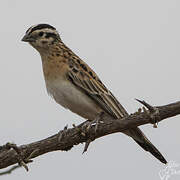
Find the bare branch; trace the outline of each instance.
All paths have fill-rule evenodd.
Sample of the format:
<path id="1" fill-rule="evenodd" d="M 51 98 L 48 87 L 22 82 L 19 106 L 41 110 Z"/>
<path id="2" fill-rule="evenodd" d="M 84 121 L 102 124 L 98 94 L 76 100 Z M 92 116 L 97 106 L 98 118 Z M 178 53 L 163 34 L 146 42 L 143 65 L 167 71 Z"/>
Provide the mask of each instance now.
<path id="1" fill-rule="evenodd" d="M 144 112 L 137 111 L 139 112 L 130 115 L 121 119 L 114 119 L 111 117 L 104 114 L 99 122 L 98 127 L 95 134 L 95 125 L 92 125 L 87 132 L 87 127 L 86 123 L 83 123 L 78 126 L 75 126 L 72 128 L 65 129 L 65 132 L 61 138 L 59 138 L 61 132 L 42 140 L 28 144 L 19 146 L 15 146 L 16 150 L 13 148 L 7 148 L 6 145 L 0 147 L 0 169 L 5 168 L 9 166 L 20 162 L 19 161 L 27 163 L 31 161 L 29 160 L 49 152 L 59 150 L 66 151 L 70 150 L 73 146 L 81 143 L 86 142 L 86 145 L 96 139 L 106 135 L 114 133 L 121 132 L 128 129 L 149 123 L 153 124 L 151 115 L 151 110 L 147 110 Z M 163 106 L 153 107 L 158 110 L 158 115 L 155 116 L 155 122 L 159 122 L 170 117 L 176 116 L 176 115 L 180 114 L 180 101 L 175 103 Z M 12 172 L 13 168 L 6 172 L 6 174 Z M 142 102 L 147 105 L 144 101 L 140 101 Z M 18 168 L 15 165 L 14 169 Z M 152 106 L 149 107 L 153 108 Z"/>

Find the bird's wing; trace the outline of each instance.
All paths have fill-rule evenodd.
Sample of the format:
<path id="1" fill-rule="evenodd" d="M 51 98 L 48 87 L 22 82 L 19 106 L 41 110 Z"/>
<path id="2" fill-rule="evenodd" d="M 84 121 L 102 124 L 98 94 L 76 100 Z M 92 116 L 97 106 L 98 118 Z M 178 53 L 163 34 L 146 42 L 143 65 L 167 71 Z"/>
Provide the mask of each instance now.
<path id="1" fill-rule="evenodd" d="M 118 101 L 113 95 L 105 86 L 100 80 L 96 74 L 90 69 L 90 67 L 83 62 L 83 65 L 81 61 L 80 67 L 79 68 L 75 68 L 74 66 L 71 66 L 72 68 L 69 70 L 67 75 L 69 79 L 76 87 L 81 89 L 82 90 L 100 106 L 106 112 L 112 116 L 116 118 L 121 118 L 128 114 L 127 113 L 126 111 Z"/>

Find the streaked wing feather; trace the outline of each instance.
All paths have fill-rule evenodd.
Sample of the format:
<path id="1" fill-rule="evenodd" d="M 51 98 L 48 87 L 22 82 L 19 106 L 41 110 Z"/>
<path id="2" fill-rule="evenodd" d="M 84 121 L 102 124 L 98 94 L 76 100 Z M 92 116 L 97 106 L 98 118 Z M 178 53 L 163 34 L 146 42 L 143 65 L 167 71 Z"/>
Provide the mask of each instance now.
<path id="1" fill-rule="evenodd" d="M 72 82 L 75 85 L 79 88 L 80 88 L 89 96 L 96 101 L 97 105 L 98 103 L 104 111 L 116 118 L 121 118 L 126 115 L 127 115 L 127 113 L 123 107 L 122 107 L 118 101 L 108 89 L 103 85 L 99 83 L 100 82 L 87 76 L 86 78 L 82 78 L 73 72 L 71 71 L 69 71 L 68 76 L 69 78 Z"/>

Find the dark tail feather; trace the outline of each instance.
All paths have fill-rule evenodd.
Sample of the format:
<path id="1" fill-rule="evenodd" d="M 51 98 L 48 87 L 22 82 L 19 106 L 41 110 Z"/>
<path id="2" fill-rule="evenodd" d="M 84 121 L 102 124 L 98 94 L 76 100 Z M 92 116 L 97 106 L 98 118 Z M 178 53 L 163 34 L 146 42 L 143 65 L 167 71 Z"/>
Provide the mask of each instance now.
<path id="1" fill-rule="evenodd" d="M 163 156 L 158 150 L 148 139 L 144 139 L 144 142 L 140 142 L 135 139 L 134 139 L 136 143 L 140 145 L 144 150 L 148 151 L 155 157 L 163 163 L 166 164 L 167 162 L 165 158 Z"/>
<path id="2" fill-rule="evenodd" d="M 148 151 L 155 157 L 163 163 L 166 164 L 167 162 L 163 156 L 159 151 L 148 139 L 144 134 L 139 128 L 132 128 L 134 129 L 130 129 L 126 131 L 125 132 L 125 133 L 133 138 L 137 144 L 141 146 L 145 151 Z"/>

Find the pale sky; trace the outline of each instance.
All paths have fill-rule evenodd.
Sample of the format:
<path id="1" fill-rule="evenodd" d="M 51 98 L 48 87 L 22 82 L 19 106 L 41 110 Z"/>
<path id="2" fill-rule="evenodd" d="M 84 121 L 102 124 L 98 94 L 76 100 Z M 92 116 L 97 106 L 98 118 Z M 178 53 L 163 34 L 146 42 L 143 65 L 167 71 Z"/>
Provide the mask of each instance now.
<path id="1" fill-rule="evenodd" d="M 99 0 L 84 1 L 80 0 L 73 1 L 67 0 L 54 0 L 49 1 L 37 0 L 26 1 L 22 0 L 2 0 L 0 6 L 0 20 L 1 24 L 0 33 L 1 44 L 0 63 L 0 73 L 1 91 L 0 95 L 1 119 L 1 124 L 0 128 L 1 136 L 0 144 L 2 145 L 8 142 L 13 142 L 18 145 L 27 144 L 47 137 L 56 133 L 66 125 L 79 124 L 85 120 L 58 105 L 47 94 L 43 77 L 40 56 L 35 50 L 26 43 L 20 41 L 28 28 L 32 25 L 42 23 L 47 23 L 56 27 L 60 34 L 63 41 L 77 54 L 96 71 L 100 78 L 113 93 L 130 114 L 134 112 L 141 106 L 133 98 L 143 99 L 154 105 L 163 105 L 180 100 L 180 85 L 179 81 L 180 73 L 180 22 L 180 1 L 176 0 L 123 0 L 113 0 L 109 1 Z M 139 147 L 133 140 L 121 133 L 100 138 L 91 144 L 87 153 L 82 156 L 83 145 L 78 145 L 68 152 L 52 152 L 36 158 L 33 163 L 28 165 L 30 170 L 28 174 L 22 167 L 9 175 L 4 176 L 0 179 L 28 180 L 33 179 L 73 179 L 84 180 L 101 179 L 105 180 L 134 179 L 147 179 L 160 180 L 158 172 L 166 167 L 159 161 Z M 148 137 L 168 161 L 174 161 L 180 164 L 180 136 L 179 131 L 180 121 L 178 116 L 161 122 L 156 130 L 150 125 L 145 125 L 141 128 Z M 180 175 L 172 175 L 171 180 L 179 179 Z"/>

